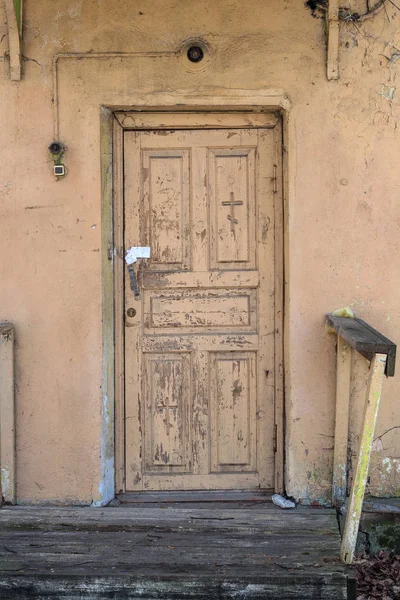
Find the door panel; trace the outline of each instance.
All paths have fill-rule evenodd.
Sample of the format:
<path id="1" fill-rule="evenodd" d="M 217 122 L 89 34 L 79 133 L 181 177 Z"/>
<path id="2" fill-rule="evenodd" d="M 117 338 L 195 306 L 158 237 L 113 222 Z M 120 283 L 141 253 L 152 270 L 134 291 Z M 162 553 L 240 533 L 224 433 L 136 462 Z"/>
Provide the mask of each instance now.
<path id="1" fill-rule="evenodd" d="M 146 238 L 152 250 L 152 258 L 148 265 L 151 270 L 162 271 L 190 269 L 190 213 L 187 209 L 190 205 L 190 193 L 189 184 L 190 180 L 189 159 L 189 149 L 175 150 L 143 150 L 142 156 L 143 214 Z"/>
<path id="2" fill-rule="evenodd" d="M 125 273 L 125 310 L 135 307 L 135 317 L 125 316 L 125 382 L 126 490 L 242 489 L 274 488 L 274 335 L 275 331 L 274 276 L 274 164 L 277 147 L 272 129 L 201 130 L 126 131 L 124 135 L 124 202 L 125 250 L 133 246 L 151 246 L 151 257 L 134 265 L 141 294 L 137 300 L 131 290 L 129 276 Z"/>
<path id="3" fill-rule="evenodd" d="M 233 472 L 253 472 L 257 470 L 256 439 L 256 420 L 257 416 L 256 399 L 257 380 L 256 375 L 256 352 L 248 353 L 233 352 L 227 353 L 216 352 L 210 354 L 210 376 L 213 383 L 210 387 L 211 462 L 211 471 L 220 473 Z"/>
<path id="4" fill-rule="evenodd" d="M 254 269 L 256 265 L 255 236 L 255 148 L 238 148 L 229 149 L 223 148 L 209 150 L 208 164 L 209 197 L 212 209 L 210 223 L 210 261 L 212 269 Z"/>
<path id="5" fill-rule="evenodd" d="M 190 472 L 190 417 L 189 413 L 190 405 L 185 399 L 191 396 L 191 353 L 185 353 L 165 353 L 161 354 L 149 353 L 144 354 L 144 405 L 145 409 L 144 420 L 145 429 L 144 466 L 146 472 L 154 474 L 176 472 Z"/>
<path id="6" fill-rule="evenodd" d="M 160 333 L 195 333 L 200 331 L 210 333 L 223 333 L 228 331 L 257 332 L 257 297 L 256 290 L 226 290 L 211 289 L 201 291 L 195 290 L 185 290 L 184 301 L 182 303 L 182 290 L 152 291 L 147 294 L 144 303 L 144 324 L 145 332 L 155 334 Z"/>

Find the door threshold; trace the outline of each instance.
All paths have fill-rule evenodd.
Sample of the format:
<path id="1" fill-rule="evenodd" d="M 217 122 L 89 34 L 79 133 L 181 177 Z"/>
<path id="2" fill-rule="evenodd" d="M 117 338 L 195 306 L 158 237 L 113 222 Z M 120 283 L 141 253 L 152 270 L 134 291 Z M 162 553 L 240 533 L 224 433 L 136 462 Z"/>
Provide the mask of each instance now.
<path id="1" fill-rule="evenodd" d="M 233 502 L 270 503 L 273 492 L 268 490 L 259 490 L 253 491 L 245 490 L 241 491 L 231 490 L 205 491 L 196 490 L 190 491 L 168 491 L 150 492 L 146 491 L 142 492 L 127 492 L 119 494 L 115 497 L 122 503 L 169 503 L 200 502 L 204 503 L 209 502 Z"/>

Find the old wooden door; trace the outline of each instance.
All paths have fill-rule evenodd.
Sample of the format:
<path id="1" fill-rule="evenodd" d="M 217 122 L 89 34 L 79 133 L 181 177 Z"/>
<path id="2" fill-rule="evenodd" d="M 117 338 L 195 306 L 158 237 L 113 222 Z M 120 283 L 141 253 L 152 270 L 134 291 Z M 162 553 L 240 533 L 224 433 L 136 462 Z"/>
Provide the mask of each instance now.
<path id="1" fill-rule="evenodd" d="M 274 446 L 275 320 L 274 267 L 275 263 L 274 224 L 276 198 L 275 181 L 277 144 L 273 129 L 244 128 L 240 129 L 222 129 L 126 131 L 124 135 L 124 171 L 125 251 L 132 246 L 150 246 L 151 258 L 135 265 L 140 297 L 135 299 L 127 269 L 125 276 L 125 370 L 126 490 L 271 489 L 274 485 Z"/>

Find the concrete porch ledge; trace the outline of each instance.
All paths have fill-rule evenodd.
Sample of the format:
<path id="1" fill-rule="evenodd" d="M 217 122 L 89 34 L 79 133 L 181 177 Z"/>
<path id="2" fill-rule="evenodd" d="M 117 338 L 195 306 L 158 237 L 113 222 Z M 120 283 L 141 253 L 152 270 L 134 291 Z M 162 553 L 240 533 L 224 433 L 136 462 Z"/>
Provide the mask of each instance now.
<path id="1" fill-rule="evenodd" d="M 373 555 L 378 553 L 382 550 L 400 554 L 400 498 L 385 498 L 367 497 L 364 502 L 361 517 L 359 530 L 357 539 L 356 552 L 360 554 L 366 552 Z M 347 508 L 343 506 L 340 517 L 341 527 L 343 527 Z"/>

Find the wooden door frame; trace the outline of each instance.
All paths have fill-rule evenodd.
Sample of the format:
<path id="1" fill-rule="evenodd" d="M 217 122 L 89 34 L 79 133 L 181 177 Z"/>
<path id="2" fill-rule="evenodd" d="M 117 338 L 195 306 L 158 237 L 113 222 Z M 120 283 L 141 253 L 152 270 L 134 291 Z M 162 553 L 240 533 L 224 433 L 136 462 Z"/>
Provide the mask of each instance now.
<path id="1" fill-rule="evenodd" d="M 275 465 L 275 492 L 284 492 L 285 435 L 284 377 L 285 369 L 284 323 L 285 309 L 285 262 L 287 241 L 284 236 L 286 211 L 287 163 L 284 143 L 288 125 L 289 102 L 285 94 L 269 97 L 262 94 L 254 98 L 252 90 L 247 96 L 245 104 L 241 95 L 229 103 L 229 98 L 207 98 L 205 102 L 173 103 L 169 102 L 149 107 L 140 104 L 128 107 L 114 106 L 102 106 L 100 114 L 102 246 L 102 311 L 103 333 L 102 389 L 101 480 L 99 491 L 102 499 L 94 504 L 105 505 L 117 494 L 125 491 L 125 475 L 124 452 L 125 437 L 124 424 L 124 372 L 123 274 L 124 262 L 120 250 L 123 246 L 122 218 L 123 214 L 123 129 L 142 129 L 122 120 L 120 116 L 123 112 L 136 113 L 142 115 L 147 112 L 172 115 L 183 112 L 192 114 L 205 113 L 237 114 L 242 113 L 273 113 L 281 119 L 280 134 L 281 152 L 277 166 L 277 179 L 280 202 L 275 215 L 275 271 L 276 307 L 275 320 L 276 324 L 275 351 L 275 428 L 276 442 Z"/>

